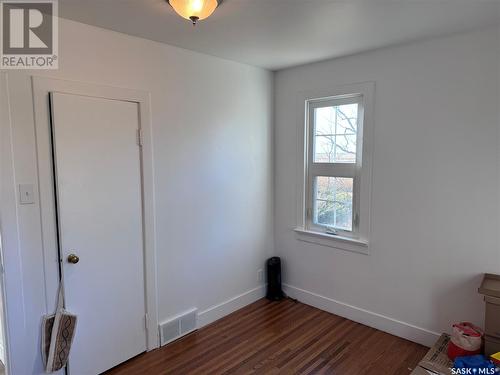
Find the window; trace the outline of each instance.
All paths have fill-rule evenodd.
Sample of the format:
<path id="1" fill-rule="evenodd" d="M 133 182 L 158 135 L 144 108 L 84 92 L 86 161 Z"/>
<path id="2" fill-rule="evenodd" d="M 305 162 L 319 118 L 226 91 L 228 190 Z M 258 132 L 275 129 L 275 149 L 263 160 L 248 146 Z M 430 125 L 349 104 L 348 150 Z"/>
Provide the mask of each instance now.
<path id="1" fill-rule="evenodd" d="M 338 97 L 327 99 L 312 100 L 307 102 L 308 116 L 308 161 L 307 172 L 309 199 L 307 214 L 308 218 L 307 223 L 309 228 L 324 231 L 331 234 L 342 234 L 348 236 L 355 236 L 358 231 L 359 203 L 358 188 L 362 157 L 361 153 L 362 145 L 362 96 L 358 95 L 347 97 Z"/>
<path id="2" fill-rule="evenodd" d="M 303 191 L 301 202 L 302 222 L 296 230 L 300 240 L 302 236 L 308 236 L 306 240 L 311 242 L 311 234 L 317 237 L 322 245 L 325 240 L 336 243 L 330 246 L 356 251 L 353 247 L 367 247 L 368 243 L 370 198 L 371 170 L 370 149 L 369 145 L 371 104 L 374 84 L 359 84 L 345 87 L 323 96 L 310 94 L 305 97 L 305 111 L 302 122 L 304 138 Z"/>

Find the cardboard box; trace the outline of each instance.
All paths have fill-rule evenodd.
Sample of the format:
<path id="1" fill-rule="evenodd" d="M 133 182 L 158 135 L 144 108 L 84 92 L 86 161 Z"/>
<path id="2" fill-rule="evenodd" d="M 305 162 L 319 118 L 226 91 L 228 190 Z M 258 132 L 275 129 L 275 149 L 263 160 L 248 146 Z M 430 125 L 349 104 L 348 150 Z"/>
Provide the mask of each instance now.
<path id="1" fill-rule="evenodd" d="M 438 340 L 425 356 L 419 363 L 417 368 L 410 375 L 427 375 L 432 374 L 447 375 L 451 375 L 451 367 L 453 366 L 453 362 L 448 358 L 447 353 L 447 349 L 450 336 L 446 334 L 442 334 Z"/>
<path id="2" fill-rule="evenodd" d="M 484 340 L 485 346 L 484 351 L 485 351 L 484 355 L 488 357 L 496 353 L 500 352 L 500 339 L 497 337 L 493 337 L 486 335 L 485 334 Z"/>
<path id="3" fill-rule="evenodd" d="M 485 295 L 500 298 L 500 275 L 498 275 L 486 273 L 487 274 L 484 274 L 483 280 L 478 290 L 479 293 Z"/>
<path id="4" fill-rule="evenodd" d="M 489 274 L 485 274 L 481 285 L 478 291 L 484 295 L 485 305 L 485 335 L 490 339 L 486 346 L 487 347 L 486 354 L 487 355 L 491 354 L 491 351 L 499 349 L 500 335 L 500 275 Z"/>

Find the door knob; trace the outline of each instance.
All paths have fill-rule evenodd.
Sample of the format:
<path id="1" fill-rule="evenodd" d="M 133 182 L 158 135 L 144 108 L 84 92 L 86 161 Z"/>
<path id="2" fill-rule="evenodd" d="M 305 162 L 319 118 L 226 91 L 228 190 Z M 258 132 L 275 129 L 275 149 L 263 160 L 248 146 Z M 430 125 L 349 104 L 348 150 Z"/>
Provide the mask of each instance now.
<path id="1" fill-rule="evenodd" d="M 75 264 L 79 262 L 79 258 L 78 256 L 74 254 L 69 254 L 71 255 L 68 255 L 67 259 L 68 263 L 70 263 Z"/>

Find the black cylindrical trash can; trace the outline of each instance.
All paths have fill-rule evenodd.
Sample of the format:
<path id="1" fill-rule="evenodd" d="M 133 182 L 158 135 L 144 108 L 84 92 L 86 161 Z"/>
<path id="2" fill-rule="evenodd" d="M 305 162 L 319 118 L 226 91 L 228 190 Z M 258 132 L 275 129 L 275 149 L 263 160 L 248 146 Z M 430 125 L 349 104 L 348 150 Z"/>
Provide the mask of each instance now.
<path id="1" fill-rule="evenodd" d="M 266 298 L 274 301 L 281 300 L 284 296 L 282 289 L 281 282 L 281 261 L 279 257 L 272 257 L 267 260 L 267 277 L 268 281 Z"/>

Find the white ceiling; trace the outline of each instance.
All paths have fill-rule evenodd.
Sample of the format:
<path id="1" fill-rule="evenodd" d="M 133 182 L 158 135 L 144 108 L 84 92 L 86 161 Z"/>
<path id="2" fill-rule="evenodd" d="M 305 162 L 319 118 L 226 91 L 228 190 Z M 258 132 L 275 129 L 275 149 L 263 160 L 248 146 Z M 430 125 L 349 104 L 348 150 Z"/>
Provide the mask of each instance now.
<path id="1" fill-rule="evenodd" d="M 274 70 L 296 65 L 337 57 L 404 42 L 491 26 L 500 22 L 500 0 L 260 0 L 225 0 L 212 16 L 193 27 L 188 21 L 177 16 L 165 0 L 60 0 L 60 15 L 65 18 L 193 50 L 220 57 Z"/>

